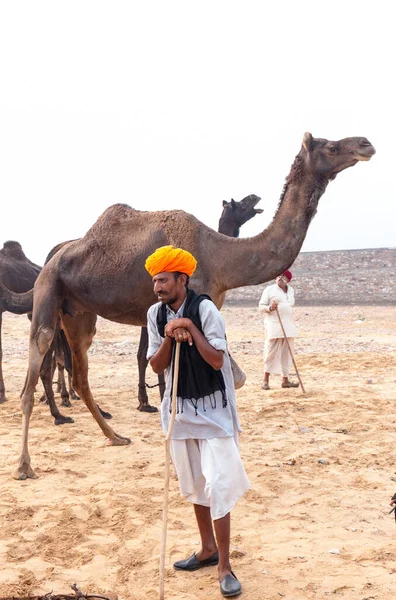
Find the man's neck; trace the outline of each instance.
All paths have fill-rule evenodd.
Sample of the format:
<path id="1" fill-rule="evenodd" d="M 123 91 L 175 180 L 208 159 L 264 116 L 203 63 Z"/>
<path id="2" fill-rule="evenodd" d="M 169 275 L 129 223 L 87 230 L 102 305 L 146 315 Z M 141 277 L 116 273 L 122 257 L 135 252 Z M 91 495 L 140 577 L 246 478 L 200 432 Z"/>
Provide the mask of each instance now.
<path id="1" fill-rule="evenodd" d="M 187 289 L 185 289 L 185 290 L 177 299 L 173 304 L 169 304 L 170 307 L 174 313 L 177 313 L 180 308 L 184 302 L 186 298 L 187 294 Z"/>

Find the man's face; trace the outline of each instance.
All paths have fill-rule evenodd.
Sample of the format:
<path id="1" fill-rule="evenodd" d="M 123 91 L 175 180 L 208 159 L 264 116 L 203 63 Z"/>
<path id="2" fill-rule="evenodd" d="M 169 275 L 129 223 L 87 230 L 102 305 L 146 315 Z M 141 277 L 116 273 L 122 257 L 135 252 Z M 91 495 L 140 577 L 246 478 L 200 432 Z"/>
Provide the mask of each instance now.
<path id="1" fill-rule="evenodd" d="M 276 282 L 280 287 L 284 288 L 289 282 L 289 280 L 287 276 L 283 274 L 284 275 L 281 275 L 276 278 Z"/>
<path id="2" fill-rule="evenodd" d="M 176 279 L 174 273 L 162 272 L 153 277 L 154 291 L 160 301 L 166 304 L 172 305 L 178 301 L 185 294 L 186 277 L 183 273 Z"/>

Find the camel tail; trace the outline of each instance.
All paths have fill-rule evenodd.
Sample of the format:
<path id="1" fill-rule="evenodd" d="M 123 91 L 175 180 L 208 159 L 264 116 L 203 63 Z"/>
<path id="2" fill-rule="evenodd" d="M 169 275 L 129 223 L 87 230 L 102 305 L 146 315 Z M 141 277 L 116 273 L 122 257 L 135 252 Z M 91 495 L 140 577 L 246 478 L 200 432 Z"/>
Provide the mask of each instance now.
<path id="1" fill-rule="evenodd" d="M 5 286 L 0 282 L 0 309 L 2 312 L 6 311 L 11 312 L 15 314 L 24 314 L 32 312 L 33 308 L 33 288 L 27 292 L 19 294 L 11 291 Z"/>

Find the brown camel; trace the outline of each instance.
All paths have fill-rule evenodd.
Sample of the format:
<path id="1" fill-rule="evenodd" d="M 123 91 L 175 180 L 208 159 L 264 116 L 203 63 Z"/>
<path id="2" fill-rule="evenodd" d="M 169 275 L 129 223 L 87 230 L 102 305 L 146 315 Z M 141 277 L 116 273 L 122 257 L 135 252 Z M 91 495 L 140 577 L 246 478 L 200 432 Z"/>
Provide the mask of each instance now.
<path id="1" fill-rule="evenodd" d="M 8 289 L 18 293 L 25 292 L 32 288 L 42 268 L 35 264 L 26 257 L 20 244 L 15 241 L 8 241 L 4 243 L 3 247 L 0 251 L 0 282 L 5 285 Z M 0 311 L 0 404 L 6 401 L 5 387 L 2 370 L 2 349 L 1 336 L 2 318 L 3 308 Z"/>
<path id="2" fill-rule="evenodd" d="M 0 282 L 9 289 L 16 293 L 25 292 L 32 289 L 37 278 L 42 268 L 29 260 L 24 253 L 20 243 L 15 241 L 6 241 L 0 251 Z M 62 406 L 70 406 L 69 393 L 65 382 L 63 365 L 64 361 L 63 352 L 63 348 L 60 348 L 57 353 L 58 379 L 58 384 L 57 391 L 61 393 L 62 401 Z M 2 315 L 5 312 L 4 307 L 0 309 L 0 404 L 6 401 L 4 381 L 2 371 L 2 346 L 1 337 Z M 70 397 L 77 397 L 72 387 L 69 378 Z M 57 347 L 57 333 L 54 338 L 53 347 Z M 24 312 L 32 312 L 32 306 L 30 310 Z M 44 394 L 42 401 L 46 398 Z"/>
<path id="3" fill-rule="evenodd" d="M 258 214 L 262 213 L 263 209 L 255 208 L 260 199 L 257 195 L 251 194 L 240 201 L 236 201 L 232 198 L 230 202 L 223 200 L 223 210 L 219 221 L 218 232 L 231 237 L 239 237 L 240 230 L 241 226 Z M 146 357 L 148 348 L 148 335 L 146 327 L 142 327 L 137 357 L 139 374 L 138 395 L 139 405 L 137 409 L 146 412 L 157 412 L 157 408 L 149 404 L 147 392 L 146 388 L 159 386 L 160 394 L 162 400 L 165 389 L 165 383 L 163 374 L 158 375 L 158 384 L 151 386 L 145 383 L 145 378 L 148 362 Z M 220 303 L 219 301 L 219 306 L 223 305 L 225 293 Z"/>
<path id="4" fill-rule="evenodd" d="M 33 300 L 32 289 L 40 271 L 41 267 L 30 261 L 25 255 L 20 244 L 14 241 L 7 241 L 0 253 L 0 288 L 13 291 L 17 293 L 30 285 L 28 294 L 20 294 L 25 298 L 30 298 L 30 302 L 25 302 L 23 306 L 6 302 L 0 303 L 0 392 L 3 390 L 3 395 L 0 394 L 0 404 L 6 400 L 4 392 L 4 384 L 2 373 L 1 324 L 2 313 L 7 311 L 17 314 L 28 314 L 30 319 L 33 308 Z M 50 348 L 44 358 L 40 372 L 40 376 L 44 389 L 44 393 L 39 401 L 49 403 L 50 411 L 56 425 L 74 422 L 73 418 L 62 415 L 57 407 L 52 390 L 52 381 L 55 370 L 58 368 L 57 390 L 61 395 L 62 400 L 61 405 L 67 407 L 71 407 L 70 398 L 79 399 L 72 386 L 71 377 L 71 352 L 63 332 L 58 323 Z M 46 258 L 45 265 L 55 253 L 69 242 L 64 242 L 55 247 Z M 112 415 L 98 407 L 103 417 L 111 420 Z M 68 374 L 69 386 L 69 392 L 65 380 L 65 368 Z"/>
<path id="5" fill-rule="evenodd" d="M 88 351 L 94 335 L 97 315 L 117 322 L 146 326 L 146 311 L 156 300 L 151 279 L 144 267 L 146 257 L 161 245 L 172 244 L 188 249 L 197 259 L 198 266 L 190 285 L 197 291 L 209 293 L 216 305 L 227 290 L 243 286 L 259 284 L 271 280 L 293 263 L 301 248 L 311 221 L 317 210 L 318 202 L 328 184 L 338 173 L 360 161 L 368 161 L 376 151 L 367 139 L 361 137 L 347 138 L 336 142 L 315 138 L 306 133 L 299 153 L 296 157 L 286 181 L 274 219 L 265 231 L 251 238 L 234 239 L 214 231 L 183 211 L 148 212 L 135 210 L 126 205 L 116 204 L 105 211 L 82 239 L 63 247 L 43 269 L 34 286 L 34 304 L 30 340 L 29 369 L 22 397 L 23 427 L 23 440 L 22 451 L 15 477 L 19 479 L 34 477 L 28 450 L 28 429 L 34 402 L 34 390 L 38 379 L 43 358 L 51 343 L 59 314 L 72 352 L 74 387 L 93 415 L 111 445 L 122 445 L 130 443 L 129 439 L 116 434 L 100 413 L 94 401 L 88 382 Z"/>
<path id="6" fill-rule="evenodd" d="M 15 293 L 25 292 L 33 288 L 35 282 L 42 268 L 29 260 L 24 253 L 20 243 L 15 241 L 6 241 L 0 251 L 0 282 Z M 69 398 L 69 393 L 66 386 L 62 366 L 63 357 L 58 352 L 58 370 L 59 374 L 58 379 L 58 390 L 61 394 L 62 400 L 62 405 L 66 406 L 70 405 Z M 1 337 L 2 315 L 5 309 L 0 309 L 0 404 L 6 401 L 5 386 L 2 371 L 2 344 Z M 71 387 L 71 394 L 73 397 L 74 391 Z M 54 341 L 54 346 L 56 343 L 56 335 Z"/>

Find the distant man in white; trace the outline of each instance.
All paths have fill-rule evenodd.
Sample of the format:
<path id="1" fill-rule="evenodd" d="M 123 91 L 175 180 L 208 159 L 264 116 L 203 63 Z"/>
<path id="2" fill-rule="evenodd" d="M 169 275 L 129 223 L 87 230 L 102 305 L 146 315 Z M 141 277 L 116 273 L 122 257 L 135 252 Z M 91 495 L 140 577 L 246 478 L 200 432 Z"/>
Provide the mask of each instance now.
<path id="1" fill-rule="evenodd" d="M 269 390 L 269 380 L 270 374 L 282 374 L 282 388 L 298 387 L 298 383 L 289 380 L 289 376 L 292 360 L 276 311 L 277 307 L 292 352 L 294 348 L 294 338 L 297 334 L 297 329 L 292 314 L 294 303 L 294 291 L 292 287 L 288 285 L 292 278 L 292 273 L 288 269 L 276 278 L 276 283 L 265 288 L 259 303 L 259 310 L 265 313 L 265 323 L 264 368 L 264 377 L 262 389 Z"/>

